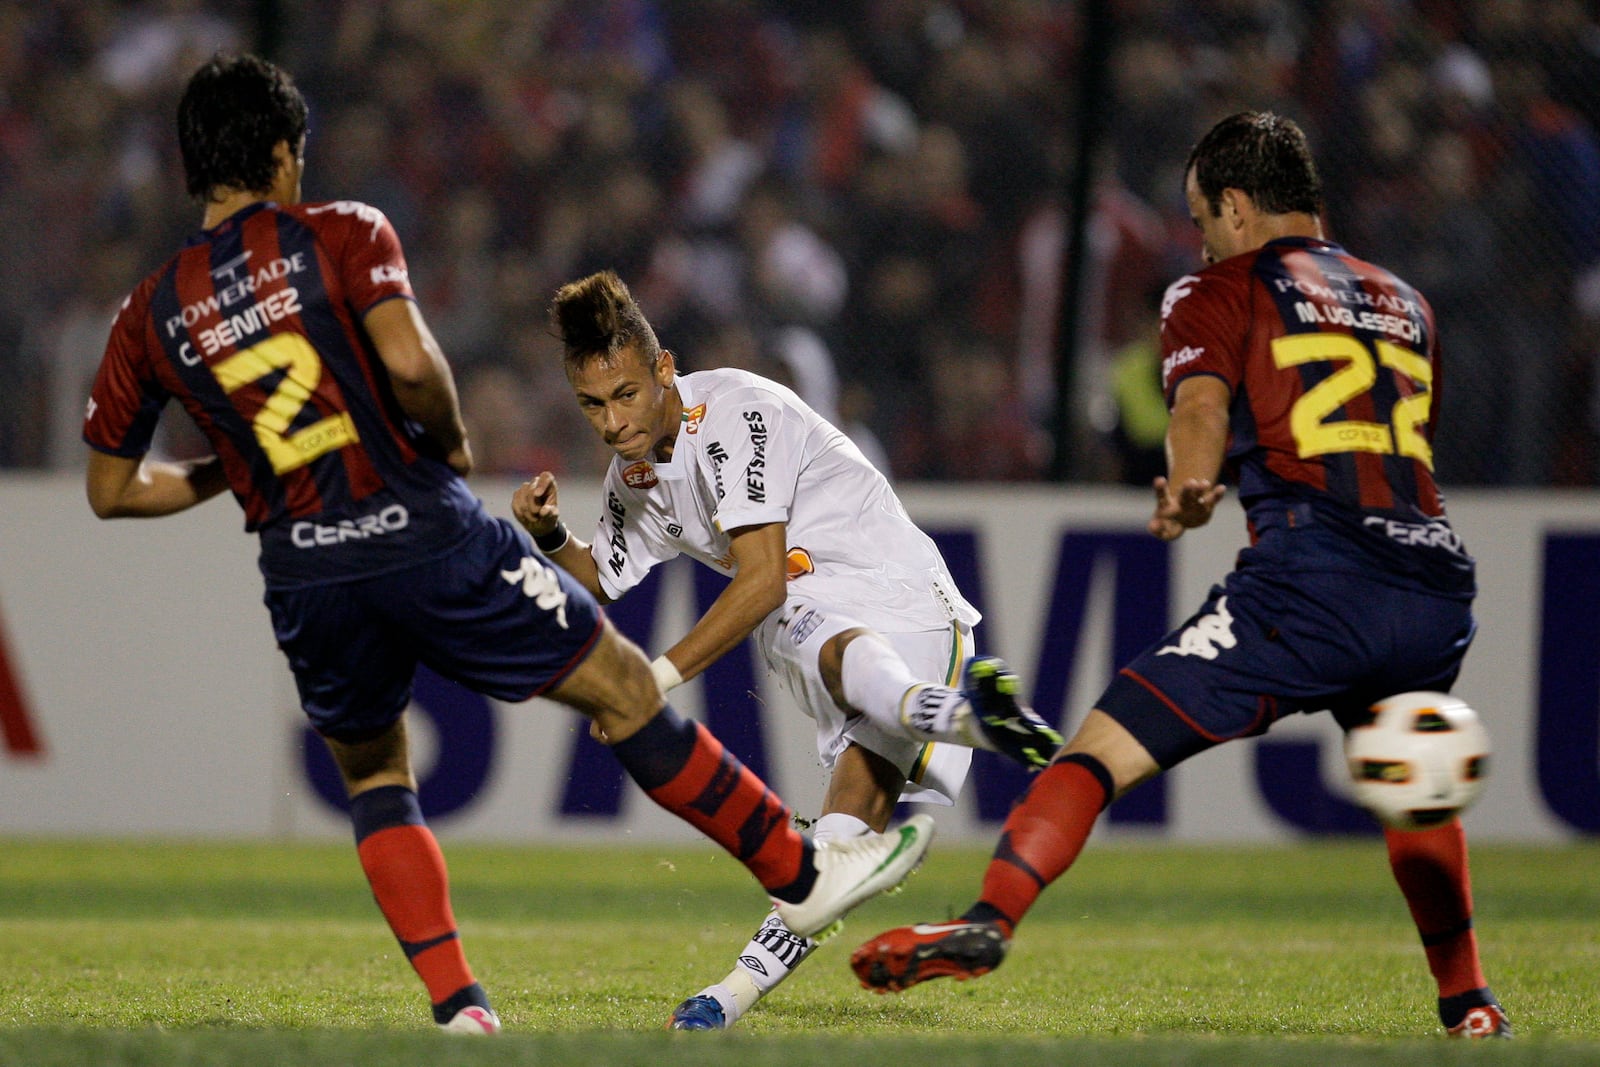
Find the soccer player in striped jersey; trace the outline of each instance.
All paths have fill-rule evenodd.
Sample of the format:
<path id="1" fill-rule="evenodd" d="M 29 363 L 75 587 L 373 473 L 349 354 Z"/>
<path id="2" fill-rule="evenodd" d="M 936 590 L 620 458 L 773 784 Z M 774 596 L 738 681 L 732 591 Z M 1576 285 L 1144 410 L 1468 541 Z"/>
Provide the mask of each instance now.
<path id="1" fill-rule="evenodd" d="M 888 483 L 847 437 L 780 383 L 737 369 L 715 368 L 682 375 L 620 277 L 606 270 L 560 288 L 552 304 L 552 322 L 565 347 L 564 367 L 581 409 L 615 454 L 604 482 L 605 507 L 590 543 L 570 535 L 561 519 L 556 480 L 545 471 L 515 491 L 512 511 L 545 551 L 605 603 L 623 597 L 657 565 L 683 554 L 731 579 L 705 614 L 653 664 L 665 691 L 698 674 L 749 636 L 754 638 L 768 665 L 816 724 L 818 758 L 831 773 L 815 838 L 833 843 L 885 831 L 898 799 L 951 805 L 965 780 L 973 745 L 998 750 L 1032 770 L 1047 763 L 1062 739 L 1053 729 L 1014 700 L 1015 677 L 994 657 L 968 657 L 978 613 L 960 594 L 934 542 L 913 523 Z M 816 944 L 785 925 L 780 914 L 767 917 L 725 978 L 679 1004 L 668 1024 L 679 1029 L 725 1029 L 792 972 Z"/>
<path id="2" fill-rule="evenodd" d="M 1346 730 L 1362 722 L 1373 702 L 1399 692 L 1450 689 L 1473 636 L 1474 563 L 1449 523 L 1433 473 L 1431 440 L 1438 411 L 1440 348 L 1432 311 L 1422 295 L 1382 267 L 1358 259 L 1323 235 L 1321 187 L 1304 134 L 1294 123 L 1270 113 L 1243 112 L 1222 120 L 1194 147 L 1185 169 L 1186 197 L 1209 267 L 1170 286 L 1162 307 L 1163 377 L 1170 410 L 1167 477 L 1156 479 L 1151 534 L 1168 541 L 1209 521 L 1224 492 L 1223 472 L 1236 479 L 1252 542 L 1196 614 L 1121 670 L 1051 767 L 1041 773 L 1009 816 L 975 904 L 956 922 L 906 927 L 884 933 L 857 948 L 852 967 L 868 988 L 898 991 L 933 977 L 982 975 L 1000 964 L 1015 928 L 1042 890 L 1071 866 L 1105 805 L 1134 786 L 1219 743 L 1263 732 L 1284 715 L 1328 709 Z M 1391 867 L 1415 921 L 1437 989 L 1440 1019 L 1449 1034 L 1477 1037 L 1510 1035 L 1510 1024 L 1482 974 L 1473 924 L 1466 841 L 1457 819 L 1423 832 L 1385 831 Z"/>
<path id="3" fill-rule="evenodd" d="M 399 239 L 380 210 L 354 201 L 300 202 L 307 106 L 286 72 L 254 56 L 216 56 L 193 75 L 179 104 L 178 131 L 189 191 L 203 206 L 202 228 L 131 293 L 116 318 L 85 415 L 88 498 L 100 518 L 171 515 L 231 490 L 258 542 L 273 631 L 293 670 L 304 710 L 336 760 L 346 785 L 360 862 L 382 913 L 426 988 L 436 1024 L 452 1032 L 495 1033 L 501 1024 L 465 958 L 450 903 L 446 865 L 417 800 L 404 717 L 417 664 L 508 703 L 544 695 L 590 717 L 633 779 L 657 802 L 713 838 L 751 870 L 793 930 L 815 934 L 855 904 L 903 880 L 928 846 L 932 821 L 913 818 L 895 835 L 820 851 L 792 828 L 789 809 L 706 730 L 667 707 L 645 656 L 612 628 L 589 592 L 539 554 L 517 524 L 489 516 L 463 479 L 473 465 L 450 368 L 416 305 Z M 146 455 L 167 400 L 177 399 L 216 450 L 209 458 L 177 464 Z"/>

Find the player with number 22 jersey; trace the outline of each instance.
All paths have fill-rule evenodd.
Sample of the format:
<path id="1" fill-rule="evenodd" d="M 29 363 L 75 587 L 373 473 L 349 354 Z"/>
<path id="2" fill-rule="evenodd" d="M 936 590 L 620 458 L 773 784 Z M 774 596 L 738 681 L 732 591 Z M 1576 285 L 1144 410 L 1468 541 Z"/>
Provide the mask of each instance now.
<path id="1" fill-rule="evenodd" d="M 1180 383 L 1196 375 L 1218 376 L 1241 401 L 1233 407 L 1227 456 L 1254 533 L 1300 516 L 1336 525 L 1351 536 L 1340 544 L 1356 548 L 1346 561 L 1318 560 L 1323 568 L 1381 566 L 1399 581 L 1468 597 L 1473 592 L 1473 564 L 1448 524 L 1433 473 L 1431 438 L 1438 407 L 1438 343 L 1432 310 L 1420 293 L 1382 268 L 1358 259 L 1328 240 L 1296 235 L 1272 240 L 1251 254 L 1232 257 L 1172 284 L 1165 300 L 1163 330 L 1163 385 L 1170 403 Z"/>

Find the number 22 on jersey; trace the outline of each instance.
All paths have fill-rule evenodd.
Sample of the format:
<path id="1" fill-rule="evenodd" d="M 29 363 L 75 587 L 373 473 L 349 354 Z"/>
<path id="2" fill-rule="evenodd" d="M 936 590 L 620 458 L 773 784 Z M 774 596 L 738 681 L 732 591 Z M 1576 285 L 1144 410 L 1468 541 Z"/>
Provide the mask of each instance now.
<path id="1" fill-rule="evenodd" d="M 252 428 L 275 473 L 282 476 L 327 453 L 360 440 L 353 422 L 347 412 L 329 415 L 290 434 L 290 428 L 308 404 L 321 379 L 324 364 L 307 339 L 299 333 L 287 332 L 272 336 L 213 365 L 212 371 L 224 392 L 230 395 L 278 371 L 284 372 L 277 385 L 253 420 Z"/>
<path id="2" fill-rule="evenodd" d="M 1281 369 L 1311 363 L 1341 363 L 1340 367 L 1297 399 L 1290 413 L 1290 427 L 1301 458 L 1343 452 L 1397 453 L 1417 460 L 1431 470 L 1433 466 L 1431 446 L 1423 432 L 1431 401 L 1432 366 L 1426 357 L 1391 342 L 1379 340 L 1369 344 L 1350 334 L 1319 332 L 1279 337 L 1272 341 L 1273 363 Z M 1380 365 L 1407 377 L 1417 390 L 1396 400 L 1387 423 L 1331 418 L 1343 405 L 1371 390 L 1377 380 Z"/>

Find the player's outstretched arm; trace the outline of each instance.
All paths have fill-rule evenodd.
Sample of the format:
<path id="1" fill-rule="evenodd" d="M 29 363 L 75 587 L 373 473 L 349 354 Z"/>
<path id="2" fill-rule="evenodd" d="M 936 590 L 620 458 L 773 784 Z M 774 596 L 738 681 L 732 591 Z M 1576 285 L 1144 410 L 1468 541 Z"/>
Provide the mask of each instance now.
<path id="1" fill-rule="evenodd" d="M 551 472 L 543 471 L 514 490 L 511 504 L 513 516 L 529 533 L 546 556 L 573 576 L 593 595 L 604 604 L 610 600 L 600 585 L 597 565 L 590 551 L 590 545 L 573 535 L 560 518 L 557 480 Z"/>
<path id="2" fill-rule="evenodd" d="M 389 375 L 398 404 L 440 449 L 445 462 L 463 477 L 470 472 L 473 463 L 453 376 L 442 351 L 416 305 L 409 299 L 390 299 L 376 305 L 365 315 L 364 324 Z"/>
<path id="3" fill-rule="evenodd" d="M 736 574 L 690 631 L 664 655 L 678 671 L 682 681 L 694 677 L 745 639 L 774 610 L 781 606 L 787 596 L 786 559 L 786 523 L 775 522 L 743 527 L 731 531 L 731 552 L 738 566 Z"/>
<path id="4" fill-rule="evenodd" d="M 163 462 L 140 457 L 122 457 L 91 450 L 86 475 L 86 491 L 90 505 L 96 516 L 102 519 L 122 517 L 157 517 L 185 510 L 221 493 L 227 486 L 220 460 L 214 456 L 187 462 Z"/>
<path id="5" fill-rule="evenodd" d="M 1182 380 L 1176 391 L 1167 433 L 1168 477 L 1155 479 L 1156 507 L 1147 528 L 1156 537 L 1169 541 L 1177 539 L 1185 530 L 1206 524 L 1225 494 L 1225 486 L 1215 482 L 1222 465 L 1228 439 L 1230 391 L 1225 381 L 1209 375 L 1198 375 Z"/>

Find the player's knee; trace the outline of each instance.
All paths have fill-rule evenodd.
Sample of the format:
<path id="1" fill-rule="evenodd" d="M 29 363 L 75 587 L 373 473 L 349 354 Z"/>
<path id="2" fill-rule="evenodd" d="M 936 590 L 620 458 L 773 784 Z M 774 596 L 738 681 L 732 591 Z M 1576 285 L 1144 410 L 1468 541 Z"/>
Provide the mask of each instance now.
<path id="1" fill-rule="evenodd" d="M 591 653 L 550 695 L 593 719 L 606 740 L 614 742 L 628 736 L 656 714 L 665 702 L 643 651 L 607 623 Z"/>
<path id="2" fill-rule="evenodd" d="M 843 691 L 843 662 L 846 648 L 856 639 L 882 640 L 875 632 L 863 627 L 855 627 L 840 632 L 827 640 L 819 650 L 818 659 L 819 674 L 834 700 L 842 706 L 847 706 Z"/>

